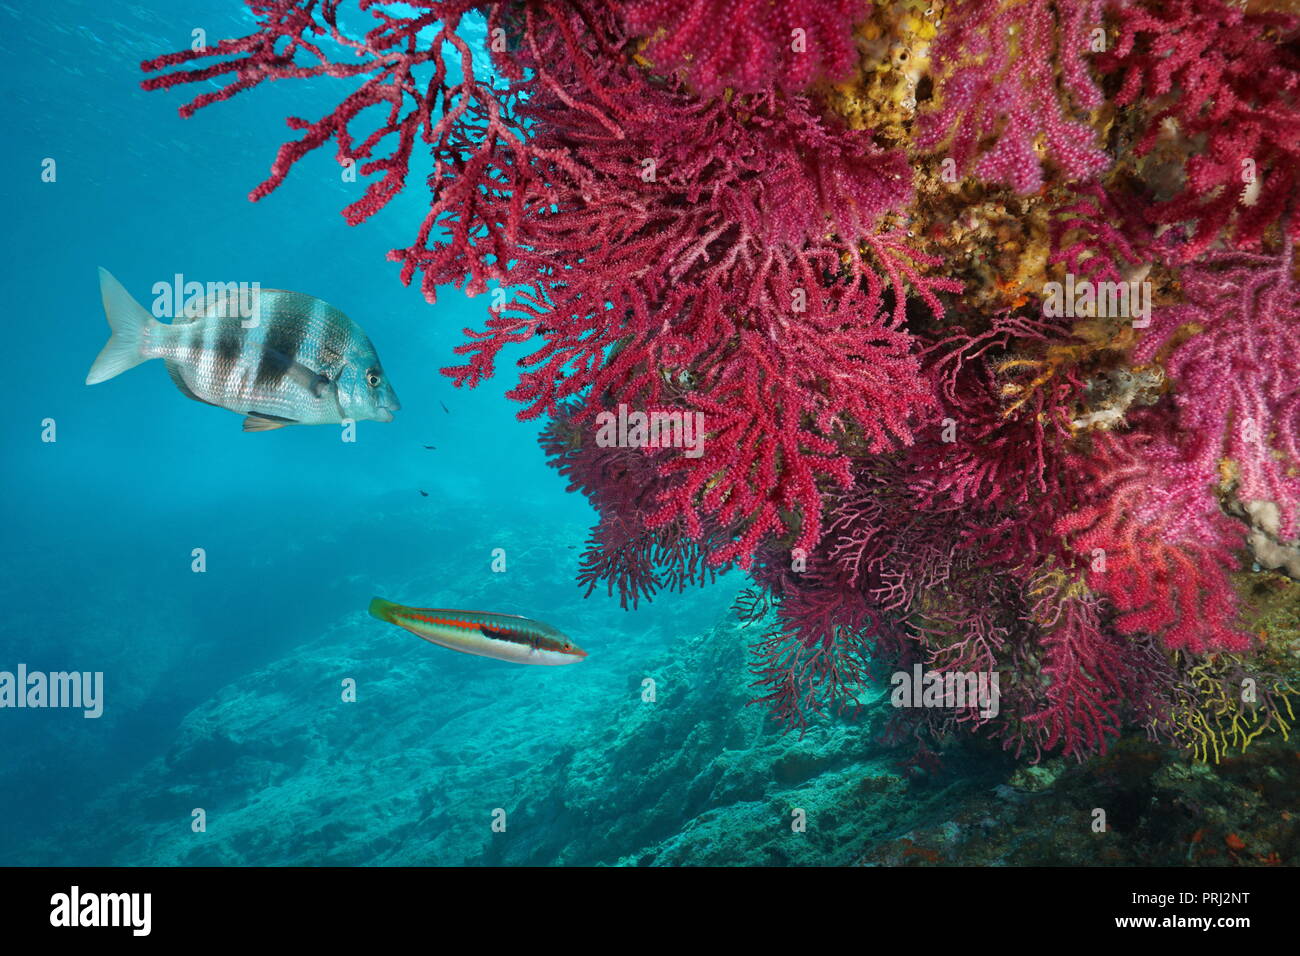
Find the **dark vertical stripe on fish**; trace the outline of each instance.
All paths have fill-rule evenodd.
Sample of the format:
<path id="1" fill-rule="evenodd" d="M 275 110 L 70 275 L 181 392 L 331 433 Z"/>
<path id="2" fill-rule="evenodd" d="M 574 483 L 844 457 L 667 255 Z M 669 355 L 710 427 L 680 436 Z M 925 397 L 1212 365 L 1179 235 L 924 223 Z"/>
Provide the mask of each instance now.
<path id="1" fill-rule="evenodd" d="M 257 388 L 275 389 L 296 359 L 308 331 L 308 323 L 302 315 L 291 321 L 287 315 L 283 321 L 273 322 L 267 329 L 255 382 Z"/>
<path id="2" fill-rule="evenodd" d="M 216 345 L 217 377 L 222 394 L 230 394 L 232 381 L 236 372 L 244 338 L 243 331 L 235 322 L 223 322 Z"/>

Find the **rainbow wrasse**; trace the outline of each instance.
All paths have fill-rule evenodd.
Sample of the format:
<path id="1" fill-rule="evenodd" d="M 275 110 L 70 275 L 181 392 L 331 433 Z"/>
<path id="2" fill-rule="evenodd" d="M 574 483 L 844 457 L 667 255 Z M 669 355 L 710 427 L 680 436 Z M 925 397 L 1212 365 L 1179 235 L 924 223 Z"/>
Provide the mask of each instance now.
<path id="1" fill-rule="evenodd" d="M 246 415 L 245 431 L 266 431 L 294 424 L 337 424 L 347 420 L 391 421 L 400 405 L 368 337 L 348 316 L 322 300 L 308 295 L 280 290 L 218 291 L 167 325 L 156 320 L 105 269 L 100 269 L 101 294 L 112 335 L 89 371 L 86 384 L 101 383 L 147 360 L 161 358 L 176 387 L 188 398 Z"/>
<path id="2" fill-rule="evenodd" d="M 372 616 L 405 629 L 431 643 L 465 653 L 519 663 L 556 666 L 573 663 L 587 657 L 586 653 L 564 634 L 550 625 L 519 616 L 439 608 L 414 608 L 374 597 L 368 610 Z"/>

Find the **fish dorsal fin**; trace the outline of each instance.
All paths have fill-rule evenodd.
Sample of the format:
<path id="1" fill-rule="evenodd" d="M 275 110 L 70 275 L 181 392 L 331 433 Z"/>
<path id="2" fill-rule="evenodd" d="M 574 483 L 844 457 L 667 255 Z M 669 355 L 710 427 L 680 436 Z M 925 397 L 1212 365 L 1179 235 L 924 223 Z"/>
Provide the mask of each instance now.
<path id="1" fill-rule="evenodd" d="M 171 379 L 181 393 L 192 400 L 207 404 L 214 405 L 214 403 L 202 398 L 193 391 L 184 379 L 180 365 L 172 360 L 165 360 L 164 364 Z"/>
<path id="2" fill-rule="evenodd" d="M 245 318 L 245 306 L 250 304 L 256 309 L 258 299 L 264 290 L 225 289 L 220 291 L 212 291 L 200 302 L 181 310 L 181 314 L 172 320 L 173 325 L 190 323 L 200 319 Z M 252 299 L 252 303 L 245 303 L 246 298 Z"/>
<path id="3" fill-rule="evenodd" d="M 243 421 L 243 430 L 248 432 L 273 430 L 298 423 L 294 420 L 260 413 L 250 413 Z"/>
<path id="4" fill-rule="evenodd" d="M 238 309 L 240 302 L 237 293 L 226 294 L 210 295 L 200 303 L 195 304 L 193 300 L 181 309 L 170 321 L 173 326 L 190 324 L 202 319 L 206 319 L 226 315 L 228 310 Z M 229 315 L 238 315 L 237 311 L 229 311 Z"/>

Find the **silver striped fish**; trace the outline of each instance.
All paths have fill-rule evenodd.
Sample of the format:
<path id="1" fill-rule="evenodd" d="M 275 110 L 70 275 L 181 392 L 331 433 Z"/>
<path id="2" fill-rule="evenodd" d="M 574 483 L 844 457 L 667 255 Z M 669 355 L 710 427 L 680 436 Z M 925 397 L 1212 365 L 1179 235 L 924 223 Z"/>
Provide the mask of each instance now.
<path id="1" fill-rule="evenodd" d="M 103 382 L 147 360 L 161 358 L 178 389 L 189 398 L 243 414 L 245 431 L 264 431 L 292 424 L 337 424 L 346 419 L 389 422 L 400 405 L 367 334 L 346 315 L 317 297 L 280 290 L 232 291 L 210 296 L 195 313 L 162 324 L 134 299 L 107 270 L 99 268 L 101 293 L 112 335 L 87 375 L 87 385 Z"/>

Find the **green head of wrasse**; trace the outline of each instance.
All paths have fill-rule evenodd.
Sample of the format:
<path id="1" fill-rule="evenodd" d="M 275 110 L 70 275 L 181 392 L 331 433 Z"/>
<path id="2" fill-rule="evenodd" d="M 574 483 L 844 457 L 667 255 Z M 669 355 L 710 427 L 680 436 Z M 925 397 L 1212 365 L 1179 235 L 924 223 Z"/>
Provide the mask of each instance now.
<path id="1" fill-rule="evenodd" d="M 369 606 L 369 613 L 374 617 L 387 623 L 396 623 L 394 619 L 394 611 L 402 606 L 378 597 L 373 597 Z"/>

